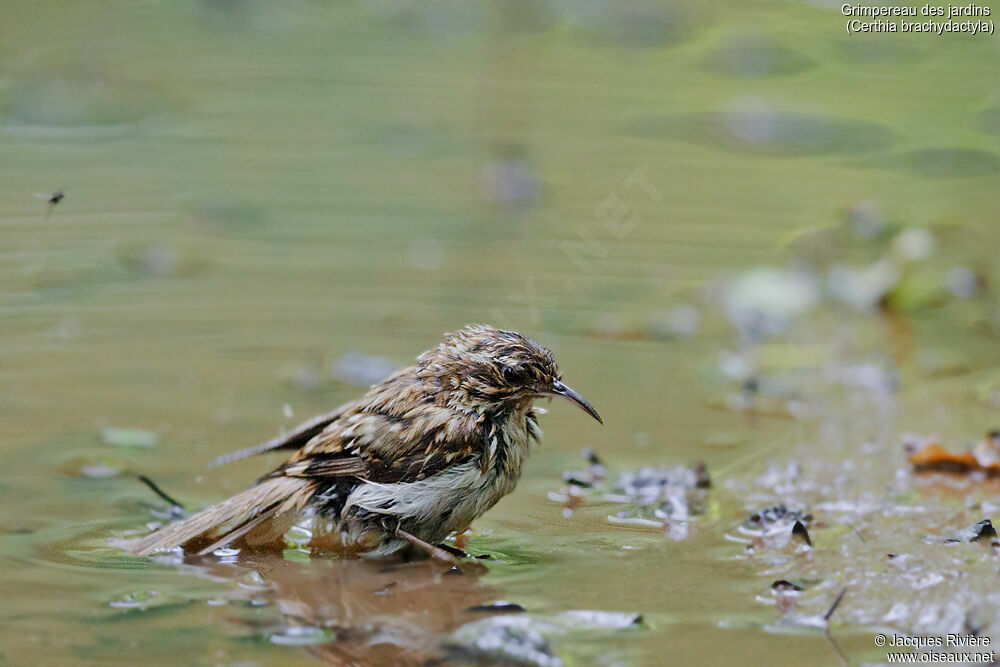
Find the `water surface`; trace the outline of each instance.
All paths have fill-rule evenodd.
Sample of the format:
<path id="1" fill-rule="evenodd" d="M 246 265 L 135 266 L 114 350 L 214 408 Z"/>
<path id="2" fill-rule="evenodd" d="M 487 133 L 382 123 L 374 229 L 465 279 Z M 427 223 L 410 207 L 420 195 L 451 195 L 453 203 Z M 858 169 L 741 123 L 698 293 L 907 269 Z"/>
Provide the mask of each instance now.
<path id="1" fill-rule="evenodd" d="M 841 587 L 866 578 L 835 557 L 846 549 L 877 574 L 889 549 L 920 551 L 924 533 L 956 529 L 990 512 L 991 489 L 910 479 L 899 443 L 901 432 L 936 433 L 959 449 L 996 423 L 999 380 L 994 297 L 926 299 L 913 287 L 900 316 L 853 315 L 826 303 L 791 331 L 754 347 L 733 328 L 710 287 L 761 264 L 869 262 L 884 250 L 884 241 L 838 243 L 851 220 L 933 230 L 937 244 L 926 282 L 956 265 L 996 268 L 997 52 L 989 37 L 845 36 L 837 9 L 821 3 L 567 2 L 291 3 L 153 2 L 11 3 L 0 26 L 0 445 L 1 663 L 311 664 L 315 658 L 366 663 L 470 656 L 443 648 L 482 614 L 467 609 L 503 599 L 521 605 L 565 664 L 835 663 L 838 653 L 821 631 L 787 632 L 769 598 L 774 579 L 808 578 L 801 614 L 823 614 Z M 557 403 L 542 423 L 547 435 L 516 491 L 476 524 L 468 549 L 493 558 L 453 579 L 426 562 L 370 573 L 360 565 L 288 553 L 285 558 L 187 564 L 127 558 L 104 545 L 108 536 L 144 526 L 160 502 L 129 473 L 146 473 L 192 508 L 238 491 L 275 462 L 255 460 L 209 471 L 211 457 L 255 443 L 364 391 L 330 370 L 348 352 L 405 364 L 448 331 L 477 320 L 515 328 L 553 348 L 568 381 L 602 411 L 604 429 Z M 703 461 L 714 479 L 707 510 L 683 540 L 606 520 L 616 508 L 589 501 L 569 518 L 549 497 L 585 446 L 594 448 L 612 470 Z M 791 497 L 808 505 L 886 497 L 888 480 L 929 518 L 917 526 L 814 507 L 816 549 L 756 560 L 727 538 L 753 509 Z M 845 597 L 833 633 L 851 661 L 880 659 L 870 638 L 887 620 L 894 590 Z M 745 355 L 750 345 L 765 378 L 759 411 L 731 409 L 741 381 L 724 373 L 726 353 Z M 573 632 L 557 619 L 572 609 L 642 614 L 641 624 Z M 820 370 L 875 367 L 875 389 L 832 380 Z M 678 335 L 670 313 L 692 303 L 701 317 L 694 336 Z M 151 444 L 107 436 L 107 428 L 137 428 L 157 435 Z M 801 463 L 800 481 L 784 487 L 765 472 Z M 952 552 L 977 573 L 992 567 L 985 552 Z M 912 600 L 894 627 L 912 632 L 918 611 Z M 880 391 L 878 368 L 898 377 L 898 391 Z M 51 213 L 35 192 L 67 192 Z"/>

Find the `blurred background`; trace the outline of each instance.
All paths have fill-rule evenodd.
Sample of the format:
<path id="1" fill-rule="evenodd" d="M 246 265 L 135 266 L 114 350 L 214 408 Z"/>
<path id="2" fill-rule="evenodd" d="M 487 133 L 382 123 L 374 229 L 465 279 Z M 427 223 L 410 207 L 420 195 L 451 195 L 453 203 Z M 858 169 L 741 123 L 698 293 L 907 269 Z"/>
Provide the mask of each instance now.
<path id="1" fill-rule="evenodd" d="M 257 442 L 358 394 L 456 328 L 477 321 L 515 329 L 554 349 L 567 381 L 602 411 L 603 430 L 561 403 L 543 420 L 547 435 L 516 493 L 481 520 L 471 544 L 496 556 L 483 580 L 536 615 L 593 608 L 644 614 L 643 628 L 602 631 L 545 648 L 554 659 L 604 664 L 733 660 L 751 655 L 778 664 L 828 664 L 838 656 L 821 634 L 768 632 L 778 616 L 767 587 L 807 566 L 796 549 L 756 564 L 723 538 L 759 503 L 833 504 L 838 498 L 810 496 L 830 482 L 845 503 L 880 493 L 953 518 L 996 491 L 976 488 L 926 502 L 914 490 L 899 441 L 901 432 L 935 433 L 958 449 L 990 427 L 1000 403 L 999 304 L 989 282 L 997 263 L 997 179 L 1000 168 L 1000 88 L 997 41 L 988 35 L 848 35 L 838 2 L 509 1 L 267 2 L 254 0 L 35 2 L 6 2 L 0 27 L 0 412 L 0 559 L 4 560 L 1 662 L 264 664 L 312 659 L 274 639 L 275 605 L 212 605 L 235 581 L 113 555 L 103 538 L 152 520 L 143 502 L 158 502 L 129 473 L 147 473 L 192 508 L 236 492 L 274 462 L 256 460 L 208 471 L 211 457 Z M 704 462 L 715 483 L 707 511 L 682 534 L 611 524 L 606 506 L 572 512 L 558 502 L 564 470 L 582 466 L 585 446 L 616 470 Z M 847 597 L 843 619 L 851 660 L 871 654 L 871 623 L 919 630 L 920 602 L 889 618 L 895 600 L 873 594 L 877 604 Z M 828 559 L 803 594 L 805 613 L 822 613 L 850 575 Z M 827 526 L 894 516 L 881 500 Z M 977 599 L 973 594 L 924 630 L 949 629 Z M 804 465 L 808 490 L 765 475 Z M 458 622 L 424 633 L 446 636 Z M 830 532 L 832 553 L 846 537 Z"/>

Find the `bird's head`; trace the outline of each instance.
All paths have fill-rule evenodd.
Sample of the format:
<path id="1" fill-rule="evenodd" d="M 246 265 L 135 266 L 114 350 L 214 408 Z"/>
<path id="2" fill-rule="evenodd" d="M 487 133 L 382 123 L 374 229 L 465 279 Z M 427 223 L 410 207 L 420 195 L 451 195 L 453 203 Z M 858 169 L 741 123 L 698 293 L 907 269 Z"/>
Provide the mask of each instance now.
<path id="1" fill-rule="evenodd" d="M 422 381 L 436 388 L 438 395 L 480 410 L 528 408 L 535 399 L 548 396 L 558 396 L 570 400 L 599 422 L 603 423 L 597 411 L 581 396 L 563 382 L 553 355 L 548 349 L 515 332 L 497 329 L 486 325 L 470 325 L 460 330 L 446 335 L 442 343 L 418 357 L 418 371 Z"/>

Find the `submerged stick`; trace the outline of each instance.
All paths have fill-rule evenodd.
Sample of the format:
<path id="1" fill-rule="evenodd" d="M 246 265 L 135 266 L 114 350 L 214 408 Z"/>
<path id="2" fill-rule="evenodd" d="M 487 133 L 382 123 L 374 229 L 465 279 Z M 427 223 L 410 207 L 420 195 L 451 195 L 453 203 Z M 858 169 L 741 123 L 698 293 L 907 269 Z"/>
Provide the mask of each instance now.
<path id="1" fill-rule="evenodd" d="M 145 475 L 136 473 L 137 479 L 143 483 L 158 496 L 172 506 L 183 510 L 184 506 L 161 489 L 158 485 Z"/>
<path id="2" fill-rule="evenodd" d="M 849 665 L 847 657 L 830 633 L 829 621 L 833 614 L 841 603 L 849 587 L 845 586 L 839 594 L 823 617 L 827 624 L 824 633 L 833 648 L 844 666 Z"/>
<path id="3" fill-rule="evenodd" d="M 841 603 L 849 587 L 845 586 L 838 595 L 829 609 L 824 616 L 824 620 L 828 621 Z"/>

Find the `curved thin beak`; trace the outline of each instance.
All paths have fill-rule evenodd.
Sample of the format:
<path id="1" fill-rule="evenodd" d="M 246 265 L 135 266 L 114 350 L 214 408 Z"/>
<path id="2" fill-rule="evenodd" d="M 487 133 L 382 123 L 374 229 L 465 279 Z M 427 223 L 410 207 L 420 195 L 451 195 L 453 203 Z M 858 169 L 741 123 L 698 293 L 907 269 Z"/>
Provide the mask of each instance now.
<path id="1" fill-rule="evenodd" d="M 560 381 L 554 381 L 551 391 L 543 392 L 548 395 L 553 395 L 565 397 L 574 403 L 589 415 L 603 425 L 603 421 L 595 408 L 578 393 Z"/>

